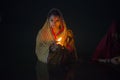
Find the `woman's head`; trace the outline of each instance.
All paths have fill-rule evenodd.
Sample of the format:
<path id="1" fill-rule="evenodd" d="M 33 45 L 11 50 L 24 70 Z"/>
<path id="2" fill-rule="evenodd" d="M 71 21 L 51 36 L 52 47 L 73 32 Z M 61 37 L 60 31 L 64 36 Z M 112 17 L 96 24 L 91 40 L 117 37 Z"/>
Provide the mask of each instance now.
<path id="1" fill-rule="evenodd" d="M 48 15 L 48 19 L 50 24 L 50 27 L 54 27 L 52 28 L 57 27 L 61 26 L 62 20 L 62 15 L 60 11 L 60 10 L 54 8 L 52 9 L 51 9 Z"/>

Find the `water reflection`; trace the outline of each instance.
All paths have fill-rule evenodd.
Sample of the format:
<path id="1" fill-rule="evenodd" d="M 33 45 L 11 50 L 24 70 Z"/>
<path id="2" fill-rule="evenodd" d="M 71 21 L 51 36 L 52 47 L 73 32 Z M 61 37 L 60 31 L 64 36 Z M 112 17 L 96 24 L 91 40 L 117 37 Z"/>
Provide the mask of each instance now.
<path id="1" fill-rule="evenodd" d="M 79 63 L 79 62 L 76 64 L 74 64 L 74 68 L 70 69 L 69 70 L 64 68 L 64 66 L 60 65 L 62 66 L 49 65 L 39 62 L 37 62 L 36 69 L 37 76 L 37 80 L 111 80 L 120 79 L 119 75 L 120 73 L 120 65 L 115 66 L 117 65 L 107 64 L 99 63 L 99 64 L 83 63 Z"/>

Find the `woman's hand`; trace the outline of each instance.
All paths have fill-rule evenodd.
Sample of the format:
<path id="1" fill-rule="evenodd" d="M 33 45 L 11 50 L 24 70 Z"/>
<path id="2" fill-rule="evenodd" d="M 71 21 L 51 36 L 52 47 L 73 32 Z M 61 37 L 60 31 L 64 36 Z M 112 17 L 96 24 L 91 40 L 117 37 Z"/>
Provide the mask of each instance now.
<path id="1" fill-rule="evenodd" d="M 50 49 L 52 52 L 56 51 L 56 50 L 58 47 L 58 45 L 54 42 L 50 45 Z"/>
<path id="2" fill-rule="evenodd" d="M 115 65 L 120 64 L 120 56 L 116 57 L 115 57 L 111 59 L 111 63 L 113 64 L 117 64 Z"/>

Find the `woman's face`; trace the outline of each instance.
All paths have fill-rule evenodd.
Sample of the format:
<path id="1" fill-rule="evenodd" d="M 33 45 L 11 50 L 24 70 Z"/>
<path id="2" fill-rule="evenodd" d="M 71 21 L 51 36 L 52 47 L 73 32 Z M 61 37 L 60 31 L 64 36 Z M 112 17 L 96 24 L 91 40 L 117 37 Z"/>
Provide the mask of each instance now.
<path id="1" fill-rule="evenodd" d="M 50 27 L 54 28 L 58 28 L 60 26 L 61 22 L 60 17 L 59 16 L 51 15 L 49 19 L 50 25 Z"/>

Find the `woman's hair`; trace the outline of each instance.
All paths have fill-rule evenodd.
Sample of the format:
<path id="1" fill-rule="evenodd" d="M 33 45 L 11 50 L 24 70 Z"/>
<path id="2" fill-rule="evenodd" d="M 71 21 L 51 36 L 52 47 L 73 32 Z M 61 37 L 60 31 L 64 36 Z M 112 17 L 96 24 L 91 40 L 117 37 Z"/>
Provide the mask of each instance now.
<path id="1" fill-rule="evenodd" d="M 49 19 L 51 15 L 62 17 L 62 15 L 59 9 L 55 8 L 53 8 L 49 11 L 48 16 Z"/>

